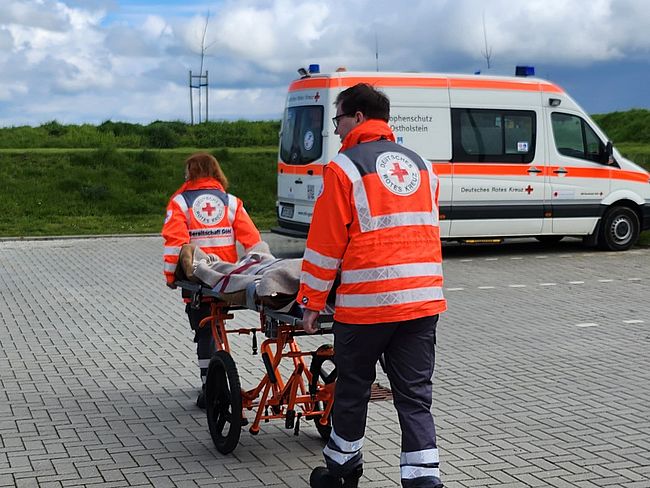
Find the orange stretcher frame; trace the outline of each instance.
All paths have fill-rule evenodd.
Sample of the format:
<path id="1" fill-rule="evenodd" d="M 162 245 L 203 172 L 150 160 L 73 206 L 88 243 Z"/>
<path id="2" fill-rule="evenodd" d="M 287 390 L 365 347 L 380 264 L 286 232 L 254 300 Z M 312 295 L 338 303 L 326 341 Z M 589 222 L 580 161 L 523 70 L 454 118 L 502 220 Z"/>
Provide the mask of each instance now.
<path id="1" fill-rule="evenodd" d="M 328 440 L 331 430 L 330 417 L 333 404 L 335 384 L 335 369 L 329 375 L 322 370 L 323 363 L 333 360 L 334 351 L 331 345 L 322 345 L 314 351 L 302 351 L 295 338 L 305 335 L 300 318 L 263 308 L 259 310 L 260 326 L 253 328 L 227 328 L 225 323 L 234 318 L 232 311 L 244 307 L 234 307 L 219 298 L 218 294 L 207 287 L 191 282 L 182 281 L 175 283 L 184 290 L 192 293 L 192 303 L 196 305 L 208 301 L 211 309 L 211 314 L 200 322 L 199 327 L 210 327 L 216 350 L 209 364 L 206 382 L 206 411 L 210 433 L 217 450 L 225 455 L 232 452 L 238 444 L 242 426 L 247 425 L 246 411 L 254 411 L 254 419 L 248 431 L 255 436 L 259 433 L 261 423 L 284 418 L 286 429 L 293 429 L 296 436 L 299 432 L 301 418 L 313 420 L 320 435 L 324 440 Z M 259 347 L 264 366 L 264 374 L 258 384 L 250 390 L 242 389 L 228 338 L 229 334 L 252 335 L 252 353 L 257 354 L 257 332 L 267 337 Z M 330 334 L 332 315 L 320 315 L 321 328 L 317 334 Z M 291 361 L 293 367 L 287 377 L 287 368 L 279 367 L 285 358 Z M 305 361 L 311 356 L 310 367 Z"/>

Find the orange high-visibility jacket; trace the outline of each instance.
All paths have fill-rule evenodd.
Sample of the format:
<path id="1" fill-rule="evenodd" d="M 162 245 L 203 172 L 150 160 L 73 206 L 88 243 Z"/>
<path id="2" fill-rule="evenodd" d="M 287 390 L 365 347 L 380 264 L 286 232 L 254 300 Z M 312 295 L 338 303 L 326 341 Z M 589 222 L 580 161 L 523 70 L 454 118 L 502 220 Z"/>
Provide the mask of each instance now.
<path id="1" fill-rule="evenodd" d="M 437 314 L 447 309 L 443 294 L 442 258 L 438 221 L 438 181 L 430 162 L 394 142 L 394 136 L 385 122 L 373 119 L 354 128 L 345 139 L 341 153 L 325 167 L 323 174 L 323 190 L 315 205 L 302 266 L 301 284 L 298 301 L 308 309 L 319 311 L 324 308 L 327 296 L 340 267 L 340 283 L 336 291 L 335 321 L 353 324 L 366 324 L 404 321 Z"/>
<path id="2" fill-rule="evenodd" d="M 260 233 L 245 210 L 241 200 L 233 195 L 226 193 L 219 181 L 213 178 L 201 178 L 186 183 L 172 196 L 167 207 L 167 211 L 162 233 L 164 240 L 164 273 L 168 284 L 173 282 L 180 249 L 183 244 L 192 243 L 197 245 L 205 252 L 218 255 L 222 260 L 229 262 L 237 262 L 236 242 L 240 242 L 246 250 L 261 242 Z"/>

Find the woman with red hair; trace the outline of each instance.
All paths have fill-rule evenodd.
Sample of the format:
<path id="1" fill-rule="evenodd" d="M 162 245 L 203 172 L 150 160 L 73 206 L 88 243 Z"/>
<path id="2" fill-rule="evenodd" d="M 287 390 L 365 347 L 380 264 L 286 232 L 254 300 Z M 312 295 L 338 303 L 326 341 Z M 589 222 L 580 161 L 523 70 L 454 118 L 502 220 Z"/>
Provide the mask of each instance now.
<path id="1" fill-rule="evenodd" d="M 228 192 L 228 181 L 218 162 L 210 153 L 195 153 L 185 161 L 185 182 L 172 196 L 167 207 L 167 211 L 162 233 L 164 240 L 164 274 L 169 288 L 175 288 L 174 279 L 180 249 L 185 244 L 194 244 L 207 253 L 216 255 L 224 261 L 236 262 L 238 258 L 236 246 L 238 241 L 247 252 L 253 249 L 268 252 L 268 246 L 262 240 L 258 230 L 244 208 L 241 200 Z M 201 408 L 205 408 L 204 388 L 209 361 L 214 351 L 214 344 L 209 327 L 198 328 L 200 321 L 211 314 L 209 303 L 201 303 L 198 309 L 192 309 L 186 297 L 186 311 L 192 329 L 195 333 L 194 341 L 197 345 L 198 364 L 203 387 L 197 399 L 197 405 Z"/>

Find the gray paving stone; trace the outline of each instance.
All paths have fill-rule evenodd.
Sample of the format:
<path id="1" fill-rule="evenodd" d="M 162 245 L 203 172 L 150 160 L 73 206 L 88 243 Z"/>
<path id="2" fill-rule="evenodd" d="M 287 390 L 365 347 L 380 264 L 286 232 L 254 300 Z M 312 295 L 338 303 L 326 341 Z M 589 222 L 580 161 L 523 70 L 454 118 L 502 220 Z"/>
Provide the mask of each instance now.
<path id="1" fill-rule="evenodd" d="M 301 423 L 301 436 L 295 437 L 278 423 L 264 424 L 257 438 L 243 430 L 239 446 L 230 457 L 216 453 L 207 430 L 205 415 L 194 406 L 198 384 L 193 346 L 178 295 L 164 287 L 161 271 L 161 239 L 145 238 L 0 242 L 0 441 L 0 486 L 276 486 L 305 487 L 312 467 L 322 464 L 322 443 L 312 424 Z M 535 245 L 494 248 L 445 247 L 445 286 L 465 289 L 446 292 L 450 310 L 442 316 L 439 329 L 433 405 L 438 429 L 442 471 L 450 488 L 496 486 L 545 486 L 593 488 L 605 481 L 624 488 L 647 488 L 650 471 L 649 369 L 650 345 L 650 249 L 621 253 L 588 252 L 570 241 L 549 249 Z M 399 428 L 391 402 L 382 402 L 369 405 L 363 487 L 399 486 Z M 250 337 L 237 336 L 232 345 L 242 382 L 250 387 L 261 377 L 261 357 L 250 355 Z M 257 326 L 257 315 L 243 310 L 232 321 L 242 327 Z M 276 253 L 299 256 L 302 242 L 293 239 L 283 250 L 275 239 Z M 318 347 L 322 338 L 300 338 L 304 347 Z M 387 387 L 387 377 L 378 370 L 378 381 Z M 575 327 L 586 322 L 598 323 L 597 327 Z M 644 323 L 624 324 L 629 319 L 642 319 Z M 539 285 L 546 282 L 558 283 L 550 288 Z M 527 288 L 508 288 L 514 282 Z"/>

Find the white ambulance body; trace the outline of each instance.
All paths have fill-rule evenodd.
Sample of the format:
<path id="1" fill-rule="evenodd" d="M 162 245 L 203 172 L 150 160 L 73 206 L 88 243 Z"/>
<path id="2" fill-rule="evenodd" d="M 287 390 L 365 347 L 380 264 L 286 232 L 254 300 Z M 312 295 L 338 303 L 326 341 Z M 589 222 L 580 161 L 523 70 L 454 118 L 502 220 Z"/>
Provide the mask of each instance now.
<path id="1" fill-rule="evenodd" d="M 313 74 L 290 84 L 281 131 L 278 170 L 278 226 L 273 231 L 287 235 L 306 236 L 316 200 L 322 188 L 322 169 L 340 150 L 340 140 L 331 121 L 337 111 L 333 104 L 339 92 L 360 82 L 368 83 L 385 92 L 391 101 L 390 125 L 398 141 L 431 161 L 440 179 L 441 238 L 457 240 L 530 236 L 549 241 L 558 240 L 563 236 L 582 236 L 606 249 L 623 250 L 633 245 L 641 231 L 650 228 L 650 174 L 613 149 L 606 136 L 581 108 L 558 86 L 544 80 L 525 77 L 499 77 L 413 73 L 344 72 Z"/>

